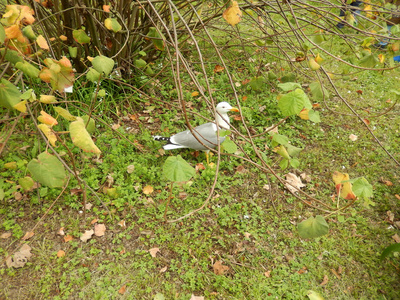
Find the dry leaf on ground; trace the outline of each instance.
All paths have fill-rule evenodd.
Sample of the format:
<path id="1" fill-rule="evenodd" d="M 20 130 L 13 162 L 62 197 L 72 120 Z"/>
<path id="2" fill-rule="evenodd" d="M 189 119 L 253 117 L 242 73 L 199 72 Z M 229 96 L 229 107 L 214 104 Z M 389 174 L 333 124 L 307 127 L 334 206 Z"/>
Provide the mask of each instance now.
<path id="1" fill-rule="evenodd" d="M 356 141 L 358 138 L 358 136 L 353 134 L 350 134 L 349 139 L 352 141 Z"/>
<path id="2" fill-rule="evenodd" d="M 327 284 L 329 279 L 327 275 L 325 275 L 322 282 L 321 281 L 320 286 L 323 286 Z"/>
<path id="3" fill-rule="evenodd" d="M 0 238 L 2 239 L 6 239 L 10 237 L 12 234 L 11 232 L 6 232 L 2 234 L 1 234 Z"/>
<path id="4" fill-rule="evenodd" d="M 57 257 L 60 257 L 58 258 L 63 257 L 65 256 L 65 251 L 63 250 L 59 250 L 57 253 Z"/>
<path id="5" fill-rule="evenodd" d="M 28 232 L 30 231 L 26 232 L 26 233 L 22 239 L 22 240 L 26 240 L 30 238 L 34 235 L 34 232 Z"/>
<path id="6" fill-rule="evenodd" d="M 393 235 L 392 237 L 395 241 L 396 243 L 400 243 L 400 238 L 398 234 Z"/>
<path id="7" fill-rule="evenodd" d="M 152 257 L 156 257 L 157 253 L 161 251 L 160 250 L 159 248 L 153 248 L 149 250 L 149 254 L 150 253 Z"/>
<path id="8" fill-rule="evenodd" d="M 122 295 L 125 294 L 126 290 L 126 284 L 122 286 L 118 291 L 118 293 Z"/>
<path id="9" fill-rule="evenodd" d="M 222 264 L 222 261 L 216 261 L 213 266 L 213 270 L 216 275 L 222 275 L 228 271 L 229 269 L 229 267 Z"/>
<path id="10" fill-rule="evenodd" d="M 301 178 L 292 173 L 289 173 L 285 175 L 286 179 L 285 187 L 290 191 L 293 193 L 297 192 L 297 188 L 299 189 L 305 186 L 300 179 Z"/>
<path id="11" fill-rule="evenodd" d="M 147 195 L 151 194 L 154 190 L 152 186 L 147 185 L 147 187 L 146 185 L 143 189 L 143 193 Z"/>
<path id="12" fill-rule="evenodd" d="M 64 228 L 65 227 L 62 227 L 58 230 L 57 235 L 64 236 L 65 235 Z"/>
<path id="13" fill-rule="evenodd" d="M 99 237 L 102 236 L 104 236 L 106 230 L 106 226 L 103 224 L 95 224 L 94 229 L 94 234 Z"/>
<path id="14" fill-rule="evenodd" d="M 29 245 L 25 244 L 21 246 L 20 250 L 15 253 L 11 256 L 7 257 L 6 262 L 7 267 L 10 268 L 10 267 L 19 268 L 24 266 L 32 255 L 30 252 L 31 251 L 31 247 Z"/>
<path id="15" fill-rule="evenodd" d="M 68 242 L 73 240 L 73 236 L 71 235 L 67 235 L 65 236 L 64 237 L 64 242 Z"/>
<path id="16" fill-rule="evenodd" d="M 87 242 L 90 238 L 91 240 L 92 235 L 94 234 L 94 230 L 86 230 L 84 234 L 81 235 L 80 240 L 84 242 Z"/>

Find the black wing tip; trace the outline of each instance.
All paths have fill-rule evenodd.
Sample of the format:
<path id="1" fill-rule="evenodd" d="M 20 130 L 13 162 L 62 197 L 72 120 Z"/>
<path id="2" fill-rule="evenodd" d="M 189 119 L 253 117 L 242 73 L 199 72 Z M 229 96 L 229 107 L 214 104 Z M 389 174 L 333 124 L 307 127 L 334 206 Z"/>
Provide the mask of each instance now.
<path id="1" fill-rule="evenodd" d="M 170 138 L 170 137 L 154 136 L 153 135 L 153 139 L 156 141 L 168 141 L 166 142 L 171 143 Z"/>

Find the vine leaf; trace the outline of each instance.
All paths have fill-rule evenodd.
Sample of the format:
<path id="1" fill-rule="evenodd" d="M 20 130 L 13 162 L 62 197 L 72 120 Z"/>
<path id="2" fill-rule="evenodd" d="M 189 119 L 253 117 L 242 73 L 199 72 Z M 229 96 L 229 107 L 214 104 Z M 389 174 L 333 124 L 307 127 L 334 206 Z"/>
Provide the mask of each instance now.
<path id="1" fill-rule="evenodd" d="M 346 173 L 341 173 L 337 171 L 336 171 L 332 174 L 332 178 L 335 184 L 337 195 L 340 191 L 340 196 L 345 199 L 348 200 L 352 200 L 356 199 L 356 195 L 354 193 L 352 189 L 352 185 L 350 181 L 349 175 Z"/>
<path id="2" fill-rule="evenodd" d="M 242 13 L 240 9 L 237 1 L 232 1 L 232 2 L 231 6 L 224 11 L 222 15 L 225 20 L 231 25 L 234 26 L 240 22 L 242 18 Z"/>
<path id="3" fill-rule="evenodd" d="M 327 234 L 329 230 L 329 227 L 325 220 L 322 216 L 318 215 L 315 218 L 311 217 L 306 220 L 305 220 L 298 225 L 298 231 L 301 238 L 315 238 Z"/>
<path id="4" fill-rule="evenodd" d="M 38 159 L 33 159 L 28 163 L 27 167 L 29 171 L 32 175 L 34 179 L 43 185 L 53 188 L 62 187 L 64 184 L 66 177 L 65 169 L 61 162 L 54 156 L 46 152 L 44 152 L 38 155 Z"/>
<path id="5" fill-rule="evenodd" d="M 107 76 L 110 74 L 114 66 L 114 62 L 112 59 L 102 55 L 98 56 L 96 56 L 92 61 L 93 68 L 98 72 Z"/>
<path id="6" fill-rule="evenodd" d="M 163 174 L 165 178 L 173 182 L 180 182 L 187 181 L 192 177 L 195 175 L 195 169 L 188 164 L 180 155 L 176 156 L 171 156 L 167 158 L 163 166 Z"/>
<path id="7" fill-rule="evenodd" d="M 19 103 L 20 102 L 21 94 L 17 87 L 8 81 L 4 79 L 1 79 L 0 86 L 0 106 L 10 109 L 15 105 Z"/>
<path id="8" fill-rule="evenodd" d="M 91 152 L 96 154 L 100 154 L 101 152 L 100 150 L 94 143 L 85 127 L 86 124 L 84 122 L 82 118 L 78 117 L 77 116 L 76 121 L 70 123 L 69 129 L 71 138 L 74 145 L 86 152 Z"/>

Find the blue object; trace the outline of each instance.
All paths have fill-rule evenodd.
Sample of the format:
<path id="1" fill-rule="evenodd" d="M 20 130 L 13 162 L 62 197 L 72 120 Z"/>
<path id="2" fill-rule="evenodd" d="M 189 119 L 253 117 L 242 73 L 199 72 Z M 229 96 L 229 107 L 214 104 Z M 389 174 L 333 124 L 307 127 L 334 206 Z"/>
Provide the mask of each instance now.
<path id="1" fill-rule="evenodd" d="M 394 61 L 396 62 L 400 62 L 400 55 L 393 57 Z"/>

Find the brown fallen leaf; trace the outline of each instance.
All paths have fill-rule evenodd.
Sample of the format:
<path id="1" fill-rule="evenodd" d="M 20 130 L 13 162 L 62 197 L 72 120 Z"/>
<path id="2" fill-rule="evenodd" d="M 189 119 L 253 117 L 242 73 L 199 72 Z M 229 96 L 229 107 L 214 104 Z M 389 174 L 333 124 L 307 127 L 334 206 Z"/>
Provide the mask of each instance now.
<path id="1" fill-rule="evenodd" d="M 122 295 L 125 294 L 126 290 L 126 284 L 122 286 L 118 291 L 118 293 Z"/>
<path id="2" fill-rule="evenodd" d="M 64 242 L 68 242 L 73 240 L 73 236 L 71 235 L 67 235 L 65 236 L 64 237 Z"/>
<path id="3" fill-rule="evenodd" d="M 148 250 L 152 257 L 156 257 L 157 253 L 161 251 L 160 250 L 159 248 L 150 248 L 152 249 Z"/>
<path id="4" fill-rule="evenodd" d="M 34 232 L 29 232 L 28 230 L 24 236 L 23 238 L 22 236 L 22 240 L 27 240 L 33 236 L 34 234 Z"/>
<path id="5" fill-rule="evenodd" d="M 60 249 L 57 253 L 57 257 L 60 257 L 58 258 L 63 257 L 65 256 L 65 251 L 61 250 Z"/>
<path id="6" fill-rule="evenodd" d="M 167 268 L 167 266 L 164 267 L 159 270 L 159 273 L 162 273 L 166 272 Z"/>
<path id="7" fill-rule="evenodd" d="M 224 67 L 219 65 L 216 65 L 214 69 L 214 73 L 218 73 L 223 71 L 224 69 Z"/>
<path id="8" fill-rule="evenodd" d="M 222 264 L 222 261 L 216 261 L 213 266 L 213 270 L 216 275 L 222 275 L 228 271 L 229 269 L 229 267 L 225 265 Z"/>
<path id="9" fill-rule="evenodd" d="M 91 239 L 93 234 L 94 234 L 94 230 L 86 230 L 85 233 L 82 234 L 80 238 L 81 241 L 86 242 L 90 239 Z"/>
<path id="10" fill-rule="evenodd" d="M 106 226 L 103 224 L 95 224 L 94 229 L 94 234 L 99 237 L 102 236 L 104 236 L 106 230 Z"/>
<path id="11" fill-rule="evenodd" d="M 144 187 L 142 191 L 144 194 L 149 195 L 149 194 L 153 193 L 154 190 L 152 186 L 151 186 L 148 185 Z"/>
<path id="12" fill-rule="evenodd" d="M 65 227 L 62 227 L 58 230 L 57 235 L 64 236 L 65 235 L 64 228 Z"/>
<path id="13" fill-rule="evenodd" d="M 394 216 L 395 218 L 394 213 L 390 212 L 392 211 L 388 211 L 386 212 L 388 217 L 388 221 L 392 223 L 394 220 Z"/>
<path id="14" fill-rule="evenodd" d="M 327 275 L 325 275 L 322 282 L 321 281 L 320 286 L 323 286 L 327 284 L 329 280 L 329 279 Z"/>
<path id="15" fill-rule="evenodd" d="M 268 278 L 272 277 L 271 276 L 271 271 L 269 270 L 265 272 L 264 271 L 264 276 Z"/>
<path id="16" fill-rule="evenodd" d="M 24 266 L 32 255 L 30 252 L 32 248 L 29 245 L 25 244 L 21 246 L 20 250 L 15 253 L 11 256 L 7 257 L 6 262 L 7 267 L 10 268 L 10 267 L 19 268 Z"/>
<path id="17" fill-rule="evenodd" d="M 294 193 L 298 191 L 297 190 L 295 187 L 296 187 L 299 189 L 305 186 L 299 177 L 292 173 L 289 173 L 285 175 L 286 179 L 285 187 L 290 191 Z"/>
<path id="18" fill-rule="evenodd" d="M 399 200 L 400 200 L 400 195 L 396 194 L 395 193 L 395 197 Z"/>
<path id="19" fill-rule="evenodd" d="M 92 225 L 98 222 L 98 219 L 96 218 L 94 219 L 89 223 Z"/>
<path id="20" fill-rule="evenodd" d="M 122 221 L 118 222 L 118 225 L 122 227 L 122 228 L 126 228 L 126 222 L 124 220 L 120 220 Z"/>
<path id="21" fill-rule="evenodd" d="M 1 234 L 0 238 L 2 239 L 6 239 L 10 237 L 12 234 L 11 232 L 6 232 L 2 234 Z"/>
<path id="22" fill-rule="evenodd" d="M 396 234 L 392 236 L 392 239 L 394 239 L 396 243 L 400 243 L 400 238 L 398 234 Z"/>
<path id="23" fill-rule="evenodd" d="M 331 272 L 339 279 L 341 279 L 341 277 L 339 273 L 340 272 L 335 271 L 337 270 L 331 269 Z"/>

